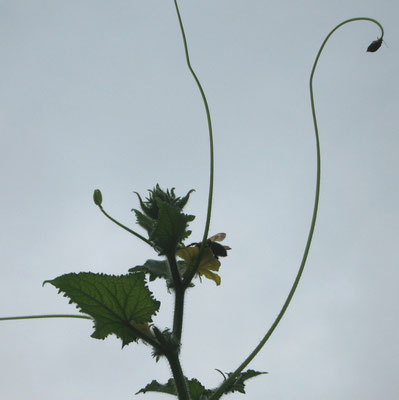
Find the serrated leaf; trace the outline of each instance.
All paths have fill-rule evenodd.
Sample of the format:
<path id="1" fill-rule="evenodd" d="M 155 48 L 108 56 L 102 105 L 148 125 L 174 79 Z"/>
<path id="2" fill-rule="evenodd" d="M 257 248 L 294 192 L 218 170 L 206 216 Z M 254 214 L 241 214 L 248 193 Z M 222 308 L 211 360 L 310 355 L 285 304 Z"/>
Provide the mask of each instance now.
<path id="1" fill-rule="evenodd" d="M 191 400 L 202 400 L 206 395 L 207 397 L 210 393 L 211 395 L 212 390 L 207 389 L 196 379 L 194 378 L 188 381 L 187 380 L 188 392 L 189 390 Z"/>
<path id="2" fill-rule="evenodd" d="M 158 219 L 159 209 L 158 205 L 158 201 L 162 201 L 167 203 L 174 207 L 178 208 L 181 211 L 184 207 L 189 199 L 190 195 L 194 190 L 190 190 L 183 198 L 176 196 L 174 192 L 175 188 L 169 189 L 165 191 L 160 188 L 159 183 L 151 190 L 149 190 L 149 195 L 144 202 L 140 195 L 136 192 L 135 192 L 138 197 L 140 204 L 140 206 L 145 215 L 155 220 Z"/>
<path id="3" fill-rule="evenodd" d="M 150 259 L 145 262 L 144 265 L 136 266 L 129 269 L 129 272 L 134 273 L 143 272 L 149 274 L 149 281 L 153 281 L 158 278 L 170 279 L 171 277 L 170 269 L 167 260 L 154 260 Z"/>
<path id="4" fill-rule="evenodd" d="M 133 210 L 136 216 L 136 220 L 138 225 L 139 225 L 147 231 L 148 235 L 150 235 L 154 227 L 155 221 L 146 215 L 135 209 L 133 209 Z"/>
<path id="5" fill-rule="evenodd" d="M 267 374 L 267 372 L 261 372 L 250 369 L 248 370 L 243 372 L 239 374 L 233 382 L 225 389 L 224 393 L 226 394 L 231 393 L 237 391 L 241 393 L 245 394 L 245 386 L 244 382 L 249 379 L 257 376 L 263 374 Z M 232 373 L 227 373 L 228 377 L 232 375 Z"/>
<path id="6" fill-rule="evenodd" d="M 187 230 L 188 222 L 193 220 L 195 216 L 183 214 L 178 208 L 163 201 L 158 200 L 159 215 L 149 239 L 160 249 L 160 254 L 174 253 L 179 243 L 180 243 L 189 236 L 191 232 Z"/>
<path id="7" fill-rule="evenodd" d="M 150 259 L 145 262 L 144 265 L 136 266 L 129 269 L 129 273 L 138 273 L 143 272 L 148 274 L 150 282 L 156 280 L 154 279 L 160 278 L 165 279 L 168 288 L 173 288 L 173 281 L 170 270 L 167 260 L 154 260 Z M 182 276 L 186 273 L 187 267 L 186 263 L 182 261 L 177 261 L 177 265 L 181 276 Z"/>
<path id="8" fill-rule="evenodd" d="M 82 272 L 77 274 L 73 273 L 63 275 L 43 283 L 50 283 L 64 293 L 64 296 L 70 298 L 70 303 L 75 303 L 82 312 L 91 316 L 94 320 L 94 331 L 91 337 L 104 340 L 109 334 L 114 334 L 121 339 L 124 346 L 139 338 L 132 326 L 152 322 L 152 317 L 159 309 L 160 303 L 153 298 L 152 294 L 146 285 L 144 273 L 131 274 L 119 276 Z"/>
<path id="9" fill-rule="evenodd" d="M 177 393 L 174 381 L 174 379 L 169 379 L 166 384 L 161 384 L 155 380 L 154 380 L 149 384 L 136 393 L 136 395 L 140 393 L 153 392 L 163 393 L 177 396 Z M 193 378 L 194 379 L 186 380 L 188 390 L 191 400 L 199 400 L 213 391 L 205 388 L 197 379 Z"/>
<path id="10" fill-rule="evenodd" d="M 177 207 L 181 209 L 182 210 L 184 208 L 188 201 L 191 194 L 191 193 L 195 191 L 196 190 L 192 189 L 182 198 L 179 198 L 176 202 Z"/>
<path id="11" fill-rule="evenodd" d="M 194 379 L 186 380 L 187 387 L 191 400 L 202 400 L 210 397 L 217 389 L 206 389 L 197 379 L 193 378 Z M 234 381 L 225 389 L 224 394 L 231 393 L 237 391 L 241 393 L 245 393 L 244 387 L 245 387 L 244 382 L 249 379 L 262 374 L 266 374 L 268 372 L 260 372 L 252 370 L 247 370 L 247 371 L 240 373 Z M 158 392 L 177 396 L 177 392 L 175 386 L 174 379 L 169 379 L 166 384 L 161 384 L 155 380 L 138 391 L 136 394 L 150 392 Z M 226 373 L 229 376 L 233 373 Z"/>
<path id="12" fill-rule="evenodd" d="M 150 392 L 157 392 L 164 393 L 177 396 L 177 393 L 176 388 L 174 383 L 174 379 L 169 379 L 167 383 L 165 384 L 161 384 L 155 380 L 154 380 L 149 384 L 148 384 L 143 388 L 139 390 L 136 394 Z"/>
<path id="13" fill-rule="evenodd" d="M 146 216 L 150 217 L 151 219 L 155 219 L 157 218 L 157 214 L 156 210 L 151 210 L 151 207 L 147 207 L 145 203 L 142 199 L 139 193 L 138 192 L 134 192 L 138 197 L 141 209 L 142 209 Z M 150 202 L 149 204 L 151 204 Z M 151 194 L 151 191 L 150 192 Z"/>

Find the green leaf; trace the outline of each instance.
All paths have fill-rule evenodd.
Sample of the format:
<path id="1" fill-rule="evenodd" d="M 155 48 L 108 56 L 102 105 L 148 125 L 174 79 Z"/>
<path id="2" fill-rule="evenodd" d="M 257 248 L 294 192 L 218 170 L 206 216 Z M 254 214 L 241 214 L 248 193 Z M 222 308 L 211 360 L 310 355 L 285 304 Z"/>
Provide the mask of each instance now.
<path id="1" fill-rule="evenodd" d="M 149 274 L 149 281 L 153 281 L 158 278 L 171 279 L 171 275 L 169 267 L 167 260 L 161 260 L 163 261 L 155 260 L 150 260 L 145 261 L 144 265 L 136 266 L 129 269 L 129 273 L 136 273 L 143 272 Z"/>
<path id="2" fill-rule="evenodd" d="M 146 285 L 144 273 L 131 274 L 119 276 L 83 272 L 62 275 L 52 280 L 47 280 L 43 284 L 50 283 L 64 293 L 64 297 L 70 297 L 70 303 L 75 303 L 80 311 L 91 316 L 94 320 L 94 331 L 91 337 L 104 340 L 109 334 L 114 334 L 122 340 L 123 346 L 139 339 L 138 332 L 133 326 L 147 323 L 152 321 L 152 317 L 159 309 L 161 303 L 153 299 L 152 294 Z"/>
<path id="3" fill-rule="evenodd" d="M 139 200 L 140 206 L 145 215 L 152 219 L 156 219 L 157 217 L 157 210 L 151 208 L 151 204 L 148 200 L 145 202 L 144 203 L 139 193 L 138 192 L 134 192 L 137 196 Z M 147 202 L 149 206 L 146 205 Z"/>
<path id="4" fill-rule="evenodd" d="M 250 369 L 248 370 L 243 372 L 239 374 L 233 382 L 225 389 L 224 394 L 228 394 L 228 393 L 237 391 L 241 393 L 245 394 L 245 389 L 244 391 L 245 386 L 244 382 L 249 379 L 257 376 L 263 374 L 267 374 L 267 372 L 261 372 Z M 228 377 L 232 375 L 232 373 L 227 373 Z"/>
<path id="5" fill-rule="evenodd" d="M 144 202 L 138 192 L 137 194 L 142 212 L 136 209 L 132 209 L 135 213 L 138 224 L 147 231 L 150 241 L 157 252 L 162 255 L 175 253 L 176 249 L 191 233 L 187 228 L 189 223 L 196 217 L 182 213 L 182 209 L 186 204 L 193 190 L 189 191 L 183 198 L 175 196 L 174 189 L 163 191 L 157 184 L 153 190 L 149 190 L 150 194 Z"/>
<path id="6" fill-rule="evenodd" d="M 190 398 L 193 400 L 202 400 L 206 395 L 206 397 L 212 393 L 212 390 L 207 389 L 196 379 L 194 378 L 188 381 L 187 382 L 188 390 L 190 394 Z"/>
<path id="7" fill-rule="evenodd" d="M 181 211 L 184 207 L 189 199 L 190 195 L 194 190 L 193 189 L 188 192 L 187 195 L 182 198 L 175 195 L 173 187 L 171 190 L 168 189 L 165 191 L 160 188 L 159 183 L 151 190 L 149 190 L 149 195 L 144 202 L 140 196 L 136 191 L 135 193 L 138 197 L 140 204 L 140 206 L 145 215 L 153 219 L 158 219 L 159 213 L 158 201 L 162 201 L 167 203 L 177 208 Z"/>
<path id="8" fill-rule="evenodd" d="M 159 213 L 159 217 L 151 234 L 149 239 L 154 243 L 156 247 L 160 249 L 160 254 L 175 253 L 178 244 L 180 243 L 192 233 L 187 230 L 188 222 L 192 221 L 195 217 L 191 215 L 183 214 L 179 209 L 174 206 L 160 200 L 158 201 Z"/>
<path id="9" fill-rule="evenodd" d="M 149 275 L 149 281 L 153 281 L 158 278 L 166 279 L 168 289 L 173 287 L 173 282 L 169 266 L 167 260 L 154 260 L 150 259 L 145 262 L 144 265 L 136 266 L 129 269 L 129 273 L 138 273 L 143 272 Z M 181 276 L 184 276 L 187 270 L 187 266 L 185 262 L 181 261 L 177 261 L 177 265 Z"/>
<path id="10" fill-rule="evenodd" d="M 137 224 L 143 228 L 147 231 L 148 235 L 150 235 L 153 230 L 155 222 L 155 220 L 154 220 L 137 210 L 133 209 L 132 211 L 134 211 L 136 215 Z"/>
<path id="11" fill-rule="evenodd" d="M 136 394 L 150 392 L 157 392 L 164 393 L 177 396 L 177 393 L 176 388 L 174 383 L 174 379 L 169 379 L 167 383 L 165 384 L 161 384 L 154 380 L 149 384 L 148 384 L 143 388 L 139 390 Z"/>
<path id="12" fill-rule="evenodd" d="M 176 203 L 175 203 L 177 207 L 181 210 L 184 208 L 188 201 L 191 194 L 191 193 L 195 191 L 196 190 L 192 189 L 187 193 L 187 195 L 182 198 L 177 198 Z"/>
<path id="13" fill-rule="evenodd" d="M 177 393 L 174 381 L 174 379 L 169 379 L 166 384 L 161 384 L 154 380 L 139 391 L 135 394 L 150 392 L 156 392 L 168 394 L 177 396 Z M 196 378 L 190 380 L 186 380 L 188 391 L 190 395 L 190 400 L 201 400 L 201 396 L 206 396 L 212 392 L 211 390 L 205 388 Z"/>

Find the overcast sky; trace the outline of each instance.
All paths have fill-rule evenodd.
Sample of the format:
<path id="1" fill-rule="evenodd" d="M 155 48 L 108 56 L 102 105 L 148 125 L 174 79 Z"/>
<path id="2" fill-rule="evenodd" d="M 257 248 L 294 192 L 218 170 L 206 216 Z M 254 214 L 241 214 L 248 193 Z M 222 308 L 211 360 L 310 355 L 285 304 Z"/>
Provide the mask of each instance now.
<path id="1" fill-rule="evenodd" d="M 315 55 L 328 32 L 344 19 L 368 16 L 384 24 L 386 44 L 376 53 L 366 53 L 367 46 L 380 35 L 377 25 L 361 21 L 343 26 L 329 41 L 321 58 L 314 83 L 322 151 L 322 183 L 319 216 L 306 270 L 290 309 L 260 355 L 249 367 L 270 373 L 247 382 L 248 399 L 257 400 L 353 400 L 397 399 L 399 391 L 398 257 L 399 97 L 398 82 L 399 60 L 399 3 L 394 0 L 349 0 L 341 1 L 181 0 L 181 7 L 193 65 L 207 93 L 214 124 L 216 164 L 214 207 L 210 233 L 226 232 L 231 255 L 222 261 L 220 287 L 205 279 L 188 293 L 183 334 L 182 363 L 186 376 L 198 378 L 206 387 L 214 387 L 222 378 L 215 369 L 231 372 L 255 346 L 278 314 L 295 276 L 304 249 L 313 206 L 316 161 L 308 82 Z M 197 189 L 185 210 L 198 217 L 192 224 L 192 242 L 202 237 L 208 186 L 208 148 L 207 125 L 200 95 L 185 65 L 182 43 L 172 0 L 121 1 L 0 0 L 0 216 L 0 316 L 76 312 L 75 307 L 43 281 L 68 272 L 90 271 L 120 274 L 156 255 L 144 244 L 106 219 L 92 202 L 93 189 L 102 189 L 105 210 L 131 228 L 136 220 L 130 210 L 138 205 L 133 190 L 144 194 L 157 183 L 183 194 L 192 188 Z M 154 378 L 164 383 L 171 376 L 166 362 L 155 363 L 147 346 L 132 344 L 121 350 L 121 341 L 111 336 L 103 342 L 89 337 L 93 330 L 91 321 L 66 319 L 3 322 L 0 326 L 1 365 L 0 398 L 8 400 L 36 399 L 79 400 L 166 399 L 162 394 L 133 395 Z M 163 305 L 155 323 L 161 327 L 171 326 L 173 301 L 161 283 L 150 286 Z M 229 399 L 245 398 L 240 394 L 232 394 Z"/>

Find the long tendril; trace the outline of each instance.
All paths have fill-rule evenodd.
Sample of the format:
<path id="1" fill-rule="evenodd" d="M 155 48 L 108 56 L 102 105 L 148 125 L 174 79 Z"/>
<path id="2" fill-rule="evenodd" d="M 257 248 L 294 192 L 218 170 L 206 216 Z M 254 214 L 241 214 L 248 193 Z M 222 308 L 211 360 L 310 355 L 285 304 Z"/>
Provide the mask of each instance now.
<path id="1" fill-rule="evenodd" d="M 221 385 L 210 398 L 210 400 L 217 400 L 223 395 L 224 391 L 237 377 L 244 369 L 255 357 L 260 351 L 268 340 L 280 322 L 286 311 L 294 295 L 302 275 L 306 262 L 313 237 L 317 216 L 320 192 L 321 167 L 320 143 L 314 102 L 313 85 L 313 80 L 314 74 L 318 61 L 326 43 L 334 32 L 343 25 L 355 21 L 363 20 L 372 22 L 378 25 L 381 30 L 381 42 L 384 35 L 384 31 L 382 25 L 377 21 L 371 18 L 365 17 L 359 17 L 346 20 L 335 27 L 327 36 L 323 42 L 318 52 L 314 62 L 309 81 L 311 105 L 315 134 L 317 161 L 317 169 L 315 195 L 312 218 L 306 244 L 298 272 L 294 282 L 281 310 L 273 323 L 265 335 L 260 342 L 250 354 L 230 376 Z"/>
<path id="2" fill-rule="evenodd" d="M 20 316 L 6 317 L 2 317 L 1 316 L 0 321 L 13 320 L 36 319 L 53 318 L 72 318 L 87 319 L 92 320 L 93 318 L 89 316 L 85 315 L 65 314 L 46 314 L 44 315 L 38 315 Z"/>
<path id="3" fill-rule="evenodd" d="M 182 36 L 187 65 L 198 87 L 204 104 L 207 120 L 209 136 L 210 154 L 209 188 L 208 196 L 207 211 L 206 221 L 204 231 L 203 238 L 196 267 L 193 270 L 192 274 L 186 277 L 184 284 L 187 286 L 193 277 L 199 264 L 202 252 L 205 246 L 208 235 L 211 217 L 213 196 L 214 176 L 214 155 L 213 134 L 211 116 L 206 96 L 201 84 L 196 74 L 191 65 L 187 41 L 181 16 L 178 5 L 177 0 L 174 0 L 177 15 Z"/>

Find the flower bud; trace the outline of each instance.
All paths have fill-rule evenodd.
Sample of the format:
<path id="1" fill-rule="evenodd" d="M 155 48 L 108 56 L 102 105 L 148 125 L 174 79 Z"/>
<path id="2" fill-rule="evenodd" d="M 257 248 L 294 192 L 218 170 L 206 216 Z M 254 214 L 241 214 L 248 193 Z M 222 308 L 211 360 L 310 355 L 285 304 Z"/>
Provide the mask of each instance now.
<path id="1" fill-rule="evenodd" d="M 101 207 L 102 201 L 102 194 L 100 190 L 99 189 L 95 189 L 97 190 L 94 190 L 93 197 L 94 202 L 97 206 Z"/>
<path id="2" fill-rule="evenodd" d="M 381 46 L 383 40 L 382 37 L 372 42 L 367 49 L 367 52 L 376 52 Z"/>

